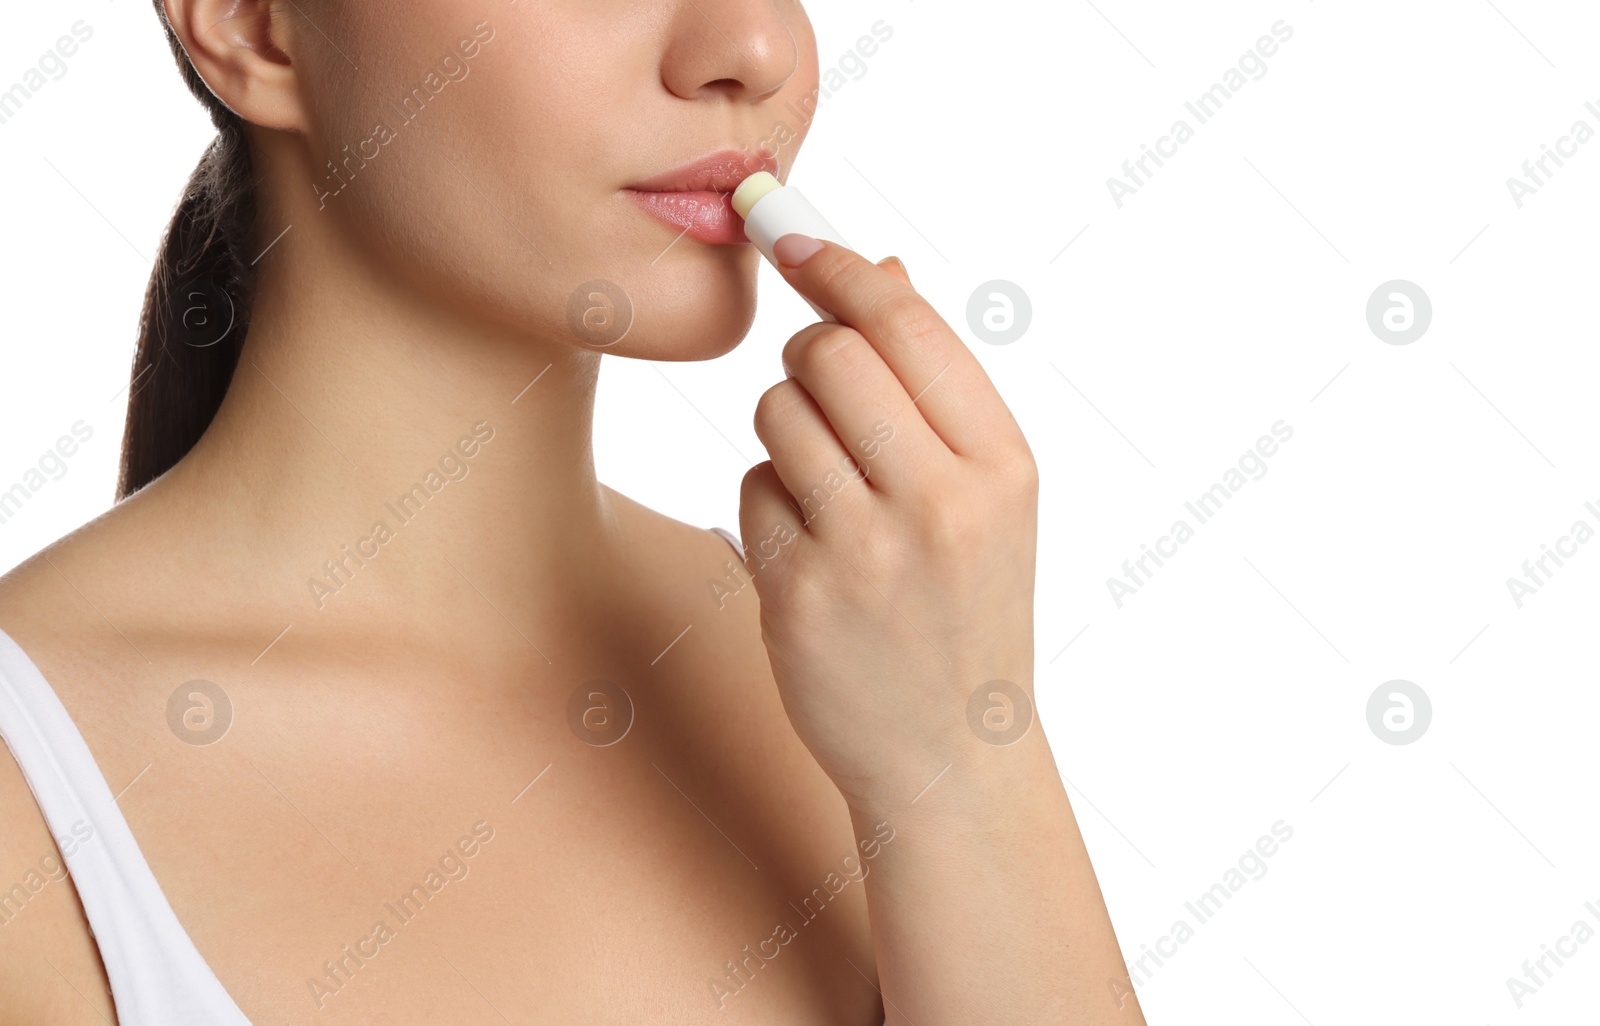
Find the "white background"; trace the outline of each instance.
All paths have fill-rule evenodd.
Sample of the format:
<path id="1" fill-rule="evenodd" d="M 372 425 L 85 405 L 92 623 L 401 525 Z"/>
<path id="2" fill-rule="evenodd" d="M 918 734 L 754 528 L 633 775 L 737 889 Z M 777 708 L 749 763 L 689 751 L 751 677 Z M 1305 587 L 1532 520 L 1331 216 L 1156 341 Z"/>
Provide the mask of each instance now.
<path id="1" fill-rule="evenodd" d="M 1599 504 L 1594 297 L 1600 139 L 1585 145 L 1519 208 L 1505 182 L 1581 119 L 1600 131 L 1599 10 L 1576 0 L 1184 4 L 831 1 L 810 4 L 825 69 L 881 18 L 895 30 L 857 78 L 826 100 L 793 179 L 863 253 L 901 255 L 916 283 L 977 352 L 1031 439 L 1043 476 L 1037 617 L 1039 702 L 1129 961 L 1187 919 L 1194 932 L 1139 991 L 1151 1023 L 1578 1023 L 1600 1006 L 1600 937 L 1583 945 L 1518 1009 L 1505 982 L 1584 919 L 1600 930 L 1600 836 L 1594 824 L 1598 543 L 1589 543 L 1518 609 L 1505 583 Z M 102 511 L 111 499 L 137 313 L 159 234 L 211 128 L 184 89 L 147 3 L 57 0 L 9 7 L 0 37 L 0 90 L 81 18 L 95 36 L 0 132 L 0 491 L 14 483 L 79 418 L 95 435 L 0 533 L 1 569 Z M 750 426 L 756 396 L 781 376 L 776 352 L 811 313 L 763 266 L 761 314 L 749 339 L 729 357 L 699 365 L 607 361 L 597 416 L 597 460 L 606 483 L 687 522 L 737 528 L 737 480 L 764 453 Z M 1280 418 L 1294 437 L 1120 609 L 1105 583 L 1158 538 Z M 1018 343 L 987 345 L 966 324 L 967 297 L 992 278 L 1017 282 L 1032 298 L 1033 322 Z M 1416 282 L 1432 300 L 1433 323 L 1416 343 L 1389 345 L 1367 326 L 1367 297 L 1392 278 Z M 1431 698 L 1432 724 L 1416 742 L 1388 744 L 1368 725 L 1368 696 L 1391 679 L 1412 680 Z M 1203 126 L 1184 110 L 1281 18 L 1294 36 Z M 1280 819 L 1294 834 L 1204 926 L 1185 910 Z M 1119 209 L 1105 182 L 1183 116 L 1196 135 Z"/>

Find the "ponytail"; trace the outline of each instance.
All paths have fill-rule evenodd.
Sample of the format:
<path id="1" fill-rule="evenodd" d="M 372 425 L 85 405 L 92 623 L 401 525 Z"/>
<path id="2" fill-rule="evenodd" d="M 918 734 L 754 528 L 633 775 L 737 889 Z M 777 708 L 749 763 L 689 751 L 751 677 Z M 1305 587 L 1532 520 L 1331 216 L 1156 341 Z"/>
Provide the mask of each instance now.
<path id="1" fill-rule="evenodd" d="M 163 236 L 144 299 L 130 383 L 117 499 L 122 500 L 168 470 L 194 446 L 217 412 L 237 364 L 248 324 L 255 283 L 253 246 L 256 205 L 252 165 L 242 120 L 219 101 L 195 70 L 166 17 L 162 0 L 153 1 L 188 87 L 205 108 L 219 131 L 187 182 L 183 196 Z"/>

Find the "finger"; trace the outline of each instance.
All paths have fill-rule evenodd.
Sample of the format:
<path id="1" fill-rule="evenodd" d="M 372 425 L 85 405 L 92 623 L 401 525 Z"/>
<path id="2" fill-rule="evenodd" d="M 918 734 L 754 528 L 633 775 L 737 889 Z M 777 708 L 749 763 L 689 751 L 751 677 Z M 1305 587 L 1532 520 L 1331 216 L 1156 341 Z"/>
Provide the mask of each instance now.
<path id="1" fill-rule="evenodd" d="M 772 462 L 768 460 L 752 466 L 743 477 L 740 488 L 739 537 L 744 547 L 747 569 L 758 570 L 762 562 L 779 558 L 781 553 L 792 553 L 798 545 L 805 542 L 806 530 L 789 494 Z"/>
<path id="2" fill-rule="evenodd" d="M 802 384 L 797 379 L 787 379 L 769 388 L 758 400 L 753 422 L 756 434 L 769 453 L 773 465 L 788 494 L 801 508 L 806 529 L 818 537 L 858 521 L 846 511 L 868 495 L 867 486 L 862 482 L 863 470 L 844 448 L 828 420 Z"/>
<path id="3" fill-rule="evenodd" d="M 1021 431 L 974 355 L 931 305 L 905 282 L 846 247 L 800 235 L 787 235 L 777 241 L 774 250 L 781 273 L 801 294 L 831 312 L 840 322 L 858 330 L 878 351 L 936 434 L 955 452 L 962 455 L 982 455 L 1021 444 Z"/>
<path id="4" fill-rule="evenodd" d="M 888 256 L 877 262 L 878 266 L 890 272 L 908 285 L 912 284 L 908 272 L 903 262 L 896 256 Z"/>
<path id="5" fill-rule="evenodd" d="M 937 460 L 951 458 L 946 444 L 931 429 L 902 384 L 873 346 L 856 329 L 829 322 L 819 322 L 799 331 L 783 348 L 782 363 L 820 410 L 836 436 L 856 460 L 872 488 L 890 496 L 904 490 L 905 483 L 924 475 Z"/>

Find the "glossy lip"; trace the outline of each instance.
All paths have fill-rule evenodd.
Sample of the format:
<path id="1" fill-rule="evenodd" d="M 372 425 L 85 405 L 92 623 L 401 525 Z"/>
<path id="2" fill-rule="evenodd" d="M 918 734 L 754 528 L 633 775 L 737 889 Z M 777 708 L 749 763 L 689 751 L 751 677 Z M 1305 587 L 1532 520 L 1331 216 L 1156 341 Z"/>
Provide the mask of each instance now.
<path id="1" fill-rule="evenodd" d="M 711 153 L 652 177 L 626 187 L 631 190 L 641 192 L 708 192 L 730 193 L 748 176 L 762 170 L 777 175 L 778 167 L 776 156 L 763 151 L 753 154 L 730 148 Z"/>
<path id="2" fill-rule="evenodd" d="M 753 154 L 730 148 L 714 152 L 624 188 L 625 192 L 646 211 L 669 226 L 702 242 L 720 245 L 749 244 L 741 220 L 731 206 L 731 192 L 748 176 L 762 170 L 777 175 L 777 157 L 763 150 Z"/>

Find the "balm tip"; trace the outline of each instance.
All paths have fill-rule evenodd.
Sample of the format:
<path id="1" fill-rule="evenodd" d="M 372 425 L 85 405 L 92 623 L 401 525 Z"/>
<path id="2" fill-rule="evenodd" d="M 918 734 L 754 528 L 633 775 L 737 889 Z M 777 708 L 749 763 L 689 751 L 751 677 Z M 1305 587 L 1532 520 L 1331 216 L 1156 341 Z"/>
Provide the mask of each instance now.
<path id="1" fill-rule="evenodd" d="M 742 181 L 732 194 L 731 203 L 736 213 L 742 218 L 748 218 L 750 211 L 758 200 L 782 186 L 777 178 L 767 171 L 757 171 Z"/>

